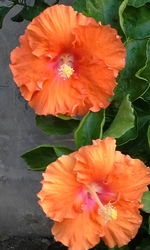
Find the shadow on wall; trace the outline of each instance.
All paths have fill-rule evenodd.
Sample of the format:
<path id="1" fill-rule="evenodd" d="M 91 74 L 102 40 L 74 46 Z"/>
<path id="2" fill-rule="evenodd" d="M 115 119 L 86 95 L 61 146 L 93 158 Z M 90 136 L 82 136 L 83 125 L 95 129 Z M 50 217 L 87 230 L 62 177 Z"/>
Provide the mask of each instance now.
<path id="1" fill-rule="evenodd" d="M 44 135 L 42 132 L 35 127 L 35 115 L 33 111 L 26 103 L 20 95 L 15 84 L 13 83 L 12 76 L 9 69 L 9 59 L 10 51 L 18 45 L 19 36 L 24 33 L 24 30 L 28 22 L 24 21 L 20 23 L 12 22 L 11 17 L 18 13 L 19 8 L 18 6 L 10 11 L 4 20 L 3 27 L 0 31 L 0 110 L 0 187 L 0 195 L 1 199 L 0 214 L 0 237 L 1 245 L 0 249 L 9 249 L 5 242 L 11 245 L 12 239 L 9 241 L 2 240 L 7 236 L 30 236 L 32 235 L 46 237 L 50 235 L 50 222 L 42 212 L 37 203 L 36 193 L 39 192 L 40 188 L 41 173 L 28 171 L 25 163 L 20 159 L 20 155 L 32 148 L 41 144 L 52 144 L 56 141 L 60 144 L 60 137 Z M 10 249 L 25 249 L 20 244 L 19 247 L 16 245 L 15 248 Z M 62 3 L 70 4 L 74 1 L 59 1 Z M 21 244 L 17 238 L 16 239 L 16 243 Z M 63 138 L 61 135 L 61 141 Z M 3 244 L 6 246 L 3 248 Z"/>

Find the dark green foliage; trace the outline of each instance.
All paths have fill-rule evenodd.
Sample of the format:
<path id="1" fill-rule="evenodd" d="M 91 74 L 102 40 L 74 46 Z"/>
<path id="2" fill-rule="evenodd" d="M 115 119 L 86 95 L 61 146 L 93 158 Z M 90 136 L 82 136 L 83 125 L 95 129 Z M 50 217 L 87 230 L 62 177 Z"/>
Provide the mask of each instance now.
<path id="1" fill-rule="evenodd" d="M 73 119 L 66 120 L 64 119 L 52 116 L 53 115 L 43 116 L 37 115 L 36 118 L 36 123 L 37 127 L 41 129 L 44 132 L 48 134 L 56 134 L 61 135 L 65 134 L 72 133 L 77 126 L 78 126 L 79 122 L 79 120 Z"/>
<path id="2" fill-rule="evenodd" d="M 12 16 L 12 21 L 19 22 L 23 22 L 21 21 L 26 20 L 30 21 L 35 17 L 41 13 L 42 11 L 48 7 L 50 6 L 42 0 L 35 0 L 34 4 L 33 6 L 27 5 L 26 0 L 10 0 L 9 2 L 4 0 L 5 1 L 2 1 L 0 9 L 0 29 L 2 26 L 3 20 L 6 15 L 9 11 L 11 9 L 17 5 L 23 6 L 22 7 L 22 8 L 13 18 Z M 56 3 L 58 2 L 57 0 Z"/>
<path id="3" fill-rule="evenodd" d="M 27 152 L 21 156 L 29 166 L 29 169 L 32 170 L 39 171 L 43 171 L 46 169 L 47 165 L 51 163 L 56 160 L 56 159 L 62 155 L 68 154 L 72 152 L 73 151 L 67 148 L 62 146 L 44 145 L 40 145 L 40 146 L 35 148 L 30 151 Z"/>
<path id="4" fill-rule="evenodd" d="M 77 0 L 74 4 L 73 6 L 76 11 L 81 12 L 87 16 L 93 17 L 94 18 L 98 21 L 99 21 L 103 24 L 109 24 L 113 27 L 118 29 L 118 31 L 122 36 L 123 34 L 119 25 L 119 15 L 118 10 L 122 0 L 81 0 L 83 1 Z"/>
<path id="5" fill-rule="evenodd" d="M 78 148 L 84 145 L 92 144 L 92 140 L 100 138 L 102 138 L 103 128 L 103 127 L 105 120 L 105 110 L 101 110 L 101 111 L 93 113 L 94 112 L 90 112 L 88 113 L 84 116 L 75 132 L 75 141 L 76 145 Z"/>

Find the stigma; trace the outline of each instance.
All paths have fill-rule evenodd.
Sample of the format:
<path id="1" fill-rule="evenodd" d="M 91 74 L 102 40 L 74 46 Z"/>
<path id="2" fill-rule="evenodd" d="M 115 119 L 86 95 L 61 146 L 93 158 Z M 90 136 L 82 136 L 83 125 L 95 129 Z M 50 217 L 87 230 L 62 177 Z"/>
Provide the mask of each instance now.
<path id="1" fill-rule="evenodd" d="M 99 208 L 98 209 L 98 213 L 101 215 L 105 222 L 106 223 L 111 220 L 113 220 L 117 219 L 117 210 L 112 206 L 110 202 L 109 202 L 105 205 L 104 206 L 100 199 L 98 195 L 98 193 L 100 188 L 97 184 L 93 183 L 88 185 L 87 186 L 87 190 L 91 197 L 97 204 Z"/>
<path id="2" fill-rule="evenodd" d="M 74 73 L 73 64 L 73 56 L 69 54 L 63 54 L 59 57 L 58 68 L 58 72 L 59 76 L 63 78 L 65 81 L 65 79 L 69 79 L 73 74 Z"/>

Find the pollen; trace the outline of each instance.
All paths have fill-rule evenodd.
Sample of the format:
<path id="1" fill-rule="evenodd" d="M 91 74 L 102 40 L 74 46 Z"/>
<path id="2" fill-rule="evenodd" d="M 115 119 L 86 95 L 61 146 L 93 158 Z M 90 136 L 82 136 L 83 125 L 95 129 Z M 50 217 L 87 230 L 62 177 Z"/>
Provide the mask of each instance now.
<path id="1" fill-rule="evenodd" d="M 106 205 L 102 207 L 104 208 L 99 208 L 99 213 L 103 218 L 105 222 L 107 222 L 111 220 L 116 220 L 117 218 L 117 210 L 109 203 Z"/>
<path id="2" fill-rule="evenodd" d="M 65 79 L 70 78 L 71 75 L 73 74 L 74 70 L 72 67 L 66 64 L 63 64 L 63 66 L 62 64 L 58 70 L 60 76 Z"/>
<path id="3" fill-rule="evenodd" d="M 111 208 L 111 218 L 113 219 L 117 219 L 118 213 L 117 215 L 117 210 L 113 208 Z"/>
<path id="4" fill-rule="evenodd" d="M 73 56 L 70 54 L 62 54 L 59 58 L 58 68 L 58 72 L 59 76 L 63 78 L 64 80 L 70 78 L 74 72 L 73 66 L 74 60 Z"/>
<path id="5" fill-rule="evenodd" d="M 88 192 L 91 196 L 92 199 L 96 202 L 99 207 L 98 212 L 102 217 L 104 220 L 106 224 L 108 221 L 117 219 L 117 211 L 110 203 L 110 201 L 108 204 L 104 205 L 103 204 L 100 199 L 97 193 L 99 189 L 98 187 L 99 186 L 94 183 L 87 185 Z"/>

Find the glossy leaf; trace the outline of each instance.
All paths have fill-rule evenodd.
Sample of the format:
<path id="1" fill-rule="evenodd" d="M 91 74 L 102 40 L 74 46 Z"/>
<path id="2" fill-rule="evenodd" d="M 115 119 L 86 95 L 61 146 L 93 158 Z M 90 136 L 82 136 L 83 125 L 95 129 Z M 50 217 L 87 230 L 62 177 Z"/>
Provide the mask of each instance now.
<path id="1" fill-rule="evenodd" d="M 53 146 L 53 148 L 58 158 L 59 157 L 62 155 L 66 155 L 69 154 L 73 152 L 72 150 L 66 147 L 62 146 Z"/>
<path id="2" fill-rule="evenodd" d="M 146 46 L 148 41 L 149 40 L 146 39 L 142 40 L 129 40 L 127 41 L 125 46 L 126 46 L 127 53 L 126 64 L 125 68 L 121 71 L 117 80 L 118 84 L 118 85 L 115 89 L 115 93 L 114 100 L 120 100 L 120 101 L 128 94 L 130 94 L 130 98 L 132 101 L 137 99 L 138 98 L 142 95 L 143 95 L 149 86 L 149 84 L 146 80 L 142 79 L 138 76 L 135 74 L 145 65 L 146 59 Z"/>
<path id="3" fill-rule="evenodd" d="M 148 213 L 150 213 L 150 191 L 146 191 L 146 193 L 145 191 L 142 197 L 142 201 L 140 202 L 145 206 L 141 209 L 145 212 Z"/>
<path id="4" fill-rule="evenodd" d="M 150 151 L 147 139 L 147 126 L 146 124 L 138 131 L 138 135 L 136 139 L 131 141 L 130 141 L 124 145 L 123 146 L 119 146 L 118 150 L 122 151 L 122 153 L 127 154 L 128 154 L 133 158 L 137 158 L 141 160 L 147 165 L 149 166 L 150 164 Z"/>
<path id="5" fill-rule="evenodd" d="M 106 111 L 102 110 L 98 112 L 90 112 L 88 113 L 84 116 L 75 132 L 75 142 L 78 148 L 84 145 L 86 145 L 91 144 L 93 139 L 95 139 L 102 138 L 103 128 L 105 120 L 105 112 Z"/>
<path id="6" fill-rule="evenodd" d="M 142 96 L 141 98 L 144 100 L 149 102 L 150 100 L 150 87 L 149 87 Z"/>
<path id="7" fill-rule="evenodd" d="M 70 120 L 74 119 L 75 120 L 79 120 L 78 117 L 74 116 L 66 116 L 62 114 L 60 114 L 59 113 L 58 118 L 65 120 Z"/>
<path id="8" fill-rule="evenodd" d="M 143 6 L 147 3 L 150 3 L 150 0 L 128 0 L 128 5 L 132 6 L 137 8 Z"/>
<path id="9" fill-rule="evenodd" d="M 119 19 L 118 10 L 122 0 L 81 0 L 83 1 L 77 0 L 73 6 L 78 12 L 81 12 L 86 15 L 94 18 L 98 21 L 101 21 L 103 25 L 104 24 L 111 24 L 112 27 L 117 27 L 119 23 L 118 21 Z"/>
<path id="10" fill-rule="evenodd" d="M 134 140 L 136 139 L 138 135 L 138 131 L 137 120 L 135 112 L 134 111 L 135 118 L 135 122 L 133 123 L 135 123 L 133 128 L 129 129 L 124 135 L 117 139 L 117 145 L 123 145 L 129 142 L 130 141 Z"/>
<path id="11" fill-rule="evenodd" d="M 34 6 L 27 6 L 29 5 L 25 4 L 25 0 L 24 2 L 19 1 L 15 0 L 17 1 L 13 1 L 15 5 L 22 5 L 23 7 L 23 9 L 13 17 L 12 18 L 11 17 L 12 21 L 19 22 L 23 21 L 24 19 L 30 21 L 35 17 L 41 13 L 42 11 L 48 7 L 50 6 L 43 1 L 39 0 L 34 2 Z"/>
<path id="12" fill-rule="evenodd" d="M 25 7 L 23 12 L 22 13 L 22 17 L 26 20 L 30 21 L 35 17 L 40 14 L 43 10 L 47 8 L 48 6 L 46 3 L 42 2 L 38 5 L 35 5 L 31 7 L 32 6 L 29 6 Z"/>
<path id="13" fill-rule="evenodd" d="M 147 43 L 146 50 L 146 61 L 144 67 L 141 68 L 136 74 L 137 77 L 143 79 L 147 80 L 150 84 L 150 70 L 149 72 L 150 66 L 150 38 Z"/>
<path id="14" fill-rule="evenodd" d="M 143 101 L 142 98 L 135 102 L 135 109 L 137 114 L 138 120 L 138 136 L 135 141 L 134 145 L 129 145 L 131 151 L 134 155 L 135 157 L 139 158 L 144 161 L 147 165 L 150 165 L 150 150 L 148 142 L 148 128 L 150 124 L 150 102 Z"/>
<path id="15" fill-rule="evenodd" d="M 121 4 L 119 8 L 119 17 L 120 25 L 122 29 L 123 32 L 125 33 L 124 23 L 123 14 L 128 2 L 128 0 L 124 0 Z"/>
<path id="16" fill-rule="evenodd" d="M 124 145 L 119 147 L 118 150 L 122 151 L 124 154 L 128 154 L 132 157 L 134 158 L 138 158 L 145 162 L 146 165 L 150 165 L 150 149 L 148 143 L 147 133 L 150 122 L 150 111 L 149 113 L 150 107 L 150 103 L 148 102 L 146 102 L 140 98 L 134 104 L 134 108 L 136 112 L 137 118 L 137 125 L 138 135 L 136 139 L 128 142 L 128 143 Z"/>
<path id="17" fill-rule="evenodd" d="M 36 117 L 36 123 L 37 127 L 47 134 L 51 135 L 52 134 L 58 134 L 60 135 L 65 134 L 72 133 L 77 126 L 78 126 L 79 122 L 78 120 L 73 120 L 75 119 L 69 120 L 64 120 L 57 117 L 55 117 L 50 115 L 46 116 L 38 115 Z"/>
<path id="18" fill-rule="evenodd" d="M 124 11 L 122 15 L 122 19 L 125 35 L 126 33 L 126 37 L 134 39 L 143 39 L 147 37 L 150 37 L 150 9 L 146 6 L 141 7 L 139 8 L 135 8 L 131 6 L 127 6 Z"/>
<path id="19" fill-rule="evenodd" d="M 77 0 L 76 0 L 74 4 L 73 3 L 73 8 L 79 12 L 80 12 L 86 15 L 86 10 L 87 12 L 86 5 L 86 0 L 81 0 L 83 1 Z"/>
<path id="20" fill-rule="evenodd" d="M 41 171 L 45 170 L 48 164 L 55 161 L 57 158 L 64 154 L 68 154 L 72 152 L 73 151 L 65 147 L 59 146 L 47 145 L 47 144 L 45 145 L 40 145 L 40 146 L 35 148 L 30 151 L 29 151 L 21 156 L 29 166 L 29 168 L 30 170 Z"/>
<path id="21" fill-rule="evenodd" d="M 103 136 L 105 137 L 109 136 L 110 137 L 118 138 L 125 134 L 127 131 L 134 127 L 135 117 L 134 113 L 134 109 L 132 107 L 131 102 L 129 99 L 129 95 L 127 95 L 122 102 L 119 108 L 118 112 L 109 128 L 105 131 Z"/>

